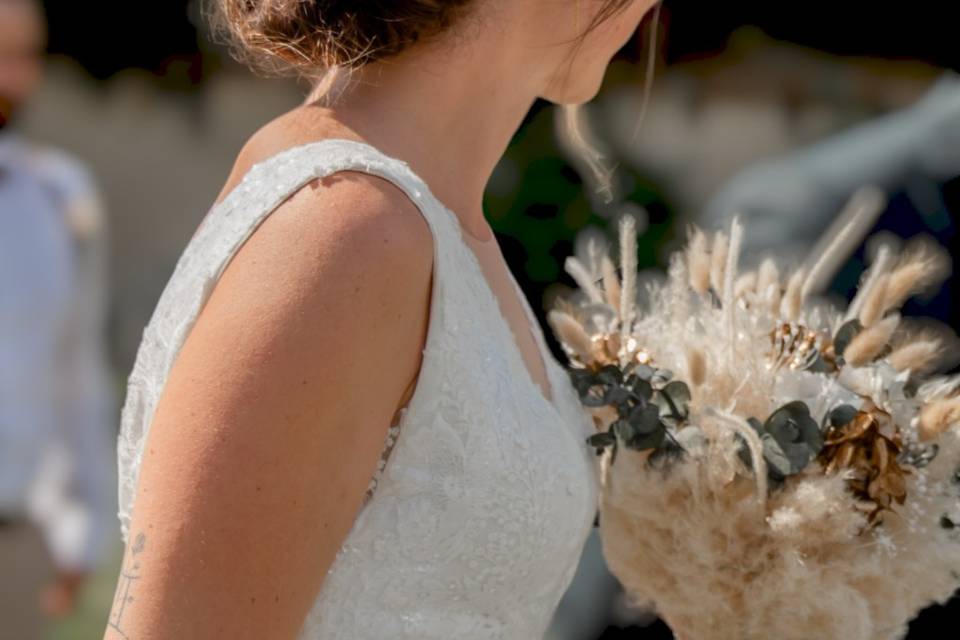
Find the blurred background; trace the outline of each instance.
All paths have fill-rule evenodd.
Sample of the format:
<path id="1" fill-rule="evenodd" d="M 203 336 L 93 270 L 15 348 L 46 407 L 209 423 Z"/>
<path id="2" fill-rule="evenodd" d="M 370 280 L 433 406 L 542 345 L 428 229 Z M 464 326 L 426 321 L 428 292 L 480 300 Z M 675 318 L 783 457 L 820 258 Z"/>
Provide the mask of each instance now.
<path id="1" fill-rule="evenodd" d="M 616 216 L 630 212 L 641 222 L 641 268 L 663 267 L 691 222 L 716 227 L 735 211 L 746 219 L 749 250 L 799 262 L 856 188 L 868 183 L 882 186 L 890 199 L 875 228 L 908 238 L 923 233 L 934 236 L 956 256 L 960 215 L 960 79 L 960 57 L 950 3 L 916 0 L 908 5 L 843 0 L 778 3 L 747 0 L 712 2 L 666 0 L 655 50 L 655 79 L 639 135 L 633 135 L 643 103 L 650 24 L 616 57 L 601 96 L 585 110 L 600 144 L 618 167 L 614 202 L 605 203 L 558 141 L 554 126 L 555 110 L 545 103 L 534 106 L 489 185 L 486 209 L 507 259 L 541 319 L 556 293 L 571 282 L 563 272 L 563 260 L 573 252 L 578 232 L 588 227 L 611 231 Z M 60 149 L 86 168 L 102 203 L 108 261 L 103 333 L 117 420 L 123 390 L 143 329 L 182 250 L 219 191 L 242 144 L 260 125 L 301 102 L 309 88 L 292 80 L 256 78 L 211 41 L 196 2 L 180 0 L 151 4 L 146 15 L 120 0 L 83 3 L 44 1 L 49 27 L 48 55 L 42 83 L 6 128 L 26 140 Z M 551 639 L 670 638 L 664 625 L 625 605 L 614 580 L 605 573 L 596 540 L 591 538 L 576 581 L 559 609 Z M 100 638 L 113 595 L 121 552 L 118 531 L 91 580 L 85 580 L 75 607 L 48 632 L 51 638 Z M 909 306 L 907 313 L 930 316 L 958 328 L 957 278 L 937 293 Z M 956 604 L 929 610 L 913 623 L 910 638 L 945 638 L 960 609 Z M 853 254 L 831 287 L 836 298 L 849 296 L 864 268 L 866 245 Z M 565 356 L 546 330 L 558 359 Z"/>

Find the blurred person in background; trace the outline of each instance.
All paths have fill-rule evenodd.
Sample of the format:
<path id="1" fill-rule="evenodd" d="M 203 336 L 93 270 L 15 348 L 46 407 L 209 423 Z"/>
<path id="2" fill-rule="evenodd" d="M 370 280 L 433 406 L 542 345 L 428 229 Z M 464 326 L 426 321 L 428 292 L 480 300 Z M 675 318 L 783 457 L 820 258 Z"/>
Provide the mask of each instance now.
<path id="1" fill-rule="evenodd" d="M 110 547 L 115 528 L 114 399 L 108 376 L 102 335 L 106 294 L 104 285 L 105 245 L 103 217 L 96 190 L 84 167 L 61 152 L 31 144 L 11 131 L 11 121 L 40 82 L 46 33 L 41 8 L 32 0 L 0 0 L 0 638 L 31 639 L 43 637 L 47 620 L 71 613 L 86 577 L 96 569 Z"/>

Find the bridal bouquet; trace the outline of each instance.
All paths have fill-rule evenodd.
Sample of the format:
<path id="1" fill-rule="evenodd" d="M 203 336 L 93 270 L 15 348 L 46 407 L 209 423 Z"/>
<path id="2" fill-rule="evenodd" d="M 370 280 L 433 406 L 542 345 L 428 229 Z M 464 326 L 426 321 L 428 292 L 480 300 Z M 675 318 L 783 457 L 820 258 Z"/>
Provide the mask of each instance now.
<path id="1" fill-rule="evenodd" d="M 589 259 L 569 258 L 565 267 L 581 288 L 550 311 L 548 321 L 571 360 L 570 376 L 598 430 L 588 441 L 601 457 L 600 534 L 607 563 L 637 604 L 652 605 L 684 640 L 811 639 L 863 640 L 903 638 L 908 623 L 923 607 L 948 600 L 960 585 L 960 380 L 930 375 L 950 349 L 936 335 L 911 331 L 898 312 L 906 299 L 945 276 L 945 255 L 924 244 L 882 248 L 848 309 L 838 310 L 814 300 L 818 282 L 850 230 L 811 267 L 785 274 L 769 259 L 755 271 L 739 272 L 743 231 L 740 224 L 711 236 L 693 229 L 686 250 L 673 255 L 665 281 L 647 286 L 648 308 L 637 310 L 636 229 L 632 216 L 620 223 L 620 274 L 610 253 L 595 246 Z"/>

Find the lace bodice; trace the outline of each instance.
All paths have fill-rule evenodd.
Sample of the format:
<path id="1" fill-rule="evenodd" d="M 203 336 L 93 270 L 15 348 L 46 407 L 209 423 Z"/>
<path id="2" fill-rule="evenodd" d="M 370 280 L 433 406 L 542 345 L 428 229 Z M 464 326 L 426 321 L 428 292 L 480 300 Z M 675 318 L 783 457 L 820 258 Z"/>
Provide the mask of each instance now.
<path id="1" fill-rule="evenodd" d="M 371 490 L 329 572 L 300 633 L 301 639 L 529 639 L 542 638 L 560 599 L 572 579 L 596 512 L 598 484 L 593 453 L 583 441 L 594 429 L 565 372 L 549 350 L 529 304 L 514 281 L 547 367 L 552 401 L 547 399 L 532 379 L 474 253 L 465 242 L 458 219 L 432 193 L 408 165 L 360 142 L 333 139 L 302 145 L 276 155 L 254 166 L 228 196 L 211 210 L 182 254 L 144 333 L 129 380 L 118 444 L 121 534 L 126 542 L 140 464 L 153 411 L 176 355 L 226 264 L 252 232 L 285 198 L 311 180 L 344 170 L 363 171 L 390 180 L 408 195 L 424 216 L 434 237 L 433 289 L 428 331 L 416 389 L 385 444 L 381 467 L 372 481 Z"/>

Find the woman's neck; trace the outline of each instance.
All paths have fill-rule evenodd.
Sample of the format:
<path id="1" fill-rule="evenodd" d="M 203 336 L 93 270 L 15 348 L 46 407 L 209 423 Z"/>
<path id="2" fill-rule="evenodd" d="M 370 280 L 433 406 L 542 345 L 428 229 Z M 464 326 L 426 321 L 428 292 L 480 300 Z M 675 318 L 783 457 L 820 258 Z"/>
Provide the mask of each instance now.
<path id="1" fill-rule="evenodd" d="M 333 86 L 334 101 L 322 110 L 388 154 L 405 160 L 428 184 L 437 197 L 457 214 L 467 231 L 483 237 L 486 226 L 482 210 L 483 192 L 493 171 L 542 86 L 536 63 L 517 64 L 523 57 L 507 41 L 495 42 L 485 37 L 482 52 L 468 42 L 454 47 L 438 43 L 362 69 L 344 80 L 344 86 Z"/>

